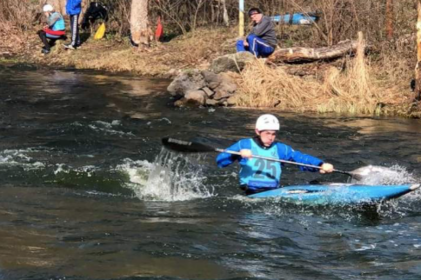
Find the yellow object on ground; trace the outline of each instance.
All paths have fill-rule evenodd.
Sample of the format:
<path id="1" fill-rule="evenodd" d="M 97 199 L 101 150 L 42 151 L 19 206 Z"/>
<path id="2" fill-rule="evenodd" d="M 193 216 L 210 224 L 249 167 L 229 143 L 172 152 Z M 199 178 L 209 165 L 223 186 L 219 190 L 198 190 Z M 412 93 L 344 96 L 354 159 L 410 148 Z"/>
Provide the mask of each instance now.
<path id="1" fill-rule="evenodd" d="M 97 40 L 102 39 L 104 37 L 106 29 L 105 24 L 106 23 L 102 23 L 97 30 L 94 36 L 94 39 Z"/>

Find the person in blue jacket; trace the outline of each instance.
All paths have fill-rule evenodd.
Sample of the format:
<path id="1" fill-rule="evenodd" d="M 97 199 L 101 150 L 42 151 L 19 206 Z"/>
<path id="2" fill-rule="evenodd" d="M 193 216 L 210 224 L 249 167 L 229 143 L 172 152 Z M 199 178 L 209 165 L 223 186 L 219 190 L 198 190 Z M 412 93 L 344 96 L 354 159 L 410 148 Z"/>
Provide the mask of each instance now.
<path id="1" fill-rule="evenodd" d="M 272 54 L 276 48 L 277 44 L 277 39 L 276 35 L 275 26 L 271 18 L 267 16 L 264 16 L 260 9 L 256 8 L 251 8 L 248 13 L 249 16 L 253 23 L 253 27 L 250 33 L 247 35 L 246 40 L 237 40 L 236 46 L 237 52 L 249 51 L 250 52 L 257 57 L 261 57 L 265 58 Z"/>
<path id="2" fill-rule="evenodd" d="M 65 32 L 65 22 L 62 15 L 58 12 L 55 11 L 53 6 L 49 4 L 43 5 L 43 11 L 47 19 L 47 23 L 42 30 L 38 31 L 39 36 L 44 45 L 41 52 L 46 55 L 50 53 L 51 47 L 54 45 L 56 40 L 61 39 L 66 39 Z"/>
<path id="3" fill-rule="evenodd" d="M 79 16 L 81 12 L 81 0 L 67 0 L 66 5 L 66 14 L 69 15 L 70 19 L 71 35 L 71 42 L 68 44 L 63 45 L 66 49 L 70 49 L 74 50 L 78 47 L 79 47 L 81 42 L 80 41 L 78 22 L 79 20 Z"/>
<path id="4" fill-rule="evenodd" d="M 282 171 L 281 164 L 277 162 L 254 158 L 251 156 L 255 155 L 296 162 L 299 163 L 320 166 L 320 168 L 300 167 L 303 171 L 319 171 L 323 174 L 332 172 L 334 168 L 332 164 L 326 163 L 315 157 L 296 151 L 289 146 L 280 142 L 275 141 L 280 125 L 278 120 L 275 116 L 268 114 L 264 114 L 257 119 L 255 130 L 257 136 L 253 138 L 243 139 L 237 142 L 225 150 L 238 152 L 242 155 L 235 155 L 223 152 L 218 155 L 216 160 L 219 167 L 225 167 L 237 161 L 238 161 L 241 167 L 239 174 L 240 187 L 248 195 L 260 192 L 279 188 Z"/>

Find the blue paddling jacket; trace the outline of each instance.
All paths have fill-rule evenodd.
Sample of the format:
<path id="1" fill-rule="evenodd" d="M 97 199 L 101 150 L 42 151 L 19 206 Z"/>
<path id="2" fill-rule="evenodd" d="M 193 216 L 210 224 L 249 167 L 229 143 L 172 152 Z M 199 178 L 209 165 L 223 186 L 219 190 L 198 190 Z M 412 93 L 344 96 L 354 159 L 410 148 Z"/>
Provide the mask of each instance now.
<path id="1" fill-rule="evenodd" d="M 66 5 L 66 14 L 69 15 L 76 15 L 81 13 L 81 0 L 67 0 Z"/>
<path id="2" fill-rule="evenodd" d="M 241 167 L 239 175 L 240 186 L 246 189 L 249 193 L 272 189 L 279 188 L 282 171 L 281 163 L 260 159 L 253 158 L 247 159 L 240 156 L 227 153 L 220 153 L 216 159 L 218 167 L 225 167 L 238 160 Z M 323 165 L 323 161 L 315 157 L 296 151 L 289 146 L 279 142 L 274 142 L 270 147 L 266 147 L 261 143 L 260 138 L 256 138 L 250 139 L 242 139 L 225 150 L 228 150 L 238 152 L 243 149 L 247 149 L 251 150 L 253 155 L 268 157 L 283 160 L 291 161 L 299 163 L 319 166 Z M 315 172 L 319 170 L 319 169 L 307 167 L 300 167 L 301 170 Z"/>

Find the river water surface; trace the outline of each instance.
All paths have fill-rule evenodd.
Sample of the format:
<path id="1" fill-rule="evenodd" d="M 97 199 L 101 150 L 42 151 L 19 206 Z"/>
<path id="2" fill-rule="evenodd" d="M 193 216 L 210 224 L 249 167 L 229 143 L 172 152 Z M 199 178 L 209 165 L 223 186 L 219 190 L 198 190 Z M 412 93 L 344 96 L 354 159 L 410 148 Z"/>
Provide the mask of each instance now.
<path id="1" fill-rule="evenodd" d="M 237 187 L 236 166 L 220 169 L 216 167 L 213 154 L 176 154 L 163 149 L 160 140 L 166 136 L 198 140 L 219 147 L 226 147 L 238 139 L 253 136 L 253 124 L 260 111 L 216 108 L 178 109 L 171 107 L 165 89 L 169 81 L 88 71 L 42 70 L 19 66 L 0 66 L 0 279 L 321 279 L 421 279 L 421 196 L 419 191 L 375 208 L 365 209 L 346 207 L 304 207 L 271 200 L 258 201 L 244 198 Z M 281 140 L 301 151 L 312 154 L 333 163 L 338 169 L 351 170 L 371 164 L 389 167 L 397 172 L 386 180 L 390 183 L 419 182 L 421 166 L 421 122 L 417 120 L 318 116 L 277 113 L 281 120 Z M 283 184 L 290 185 L 317 180 L 323 182 L 345 182 L 348 178 L 344 175 L 301 172 L 295 167 L 285 166 Z"/>

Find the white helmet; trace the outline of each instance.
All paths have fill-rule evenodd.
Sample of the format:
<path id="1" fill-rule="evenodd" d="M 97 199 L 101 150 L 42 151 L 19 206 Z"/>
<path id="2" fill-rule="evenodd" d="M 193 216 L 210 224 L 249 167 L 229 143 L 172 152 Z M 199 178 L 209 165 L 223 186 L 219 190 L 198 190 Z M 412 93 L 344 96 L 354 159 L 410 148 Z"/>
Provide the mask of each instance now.
<path id="1" fill-rule="evenodd" d="M 256 128 L 258 131 L 271 130 L 277 131 L 280 129 L 280 125 L 278 120 L 274 115 L 268 114 L 264 114 L 259 117 L 256 122 Z"/>
<path id="2" fill-rule="evenodd" d="M 46 12 L 52 12 L 54 9 L 52 5 L 48 4 L 47 4 L 43 6 L 43 11 Z"/>

